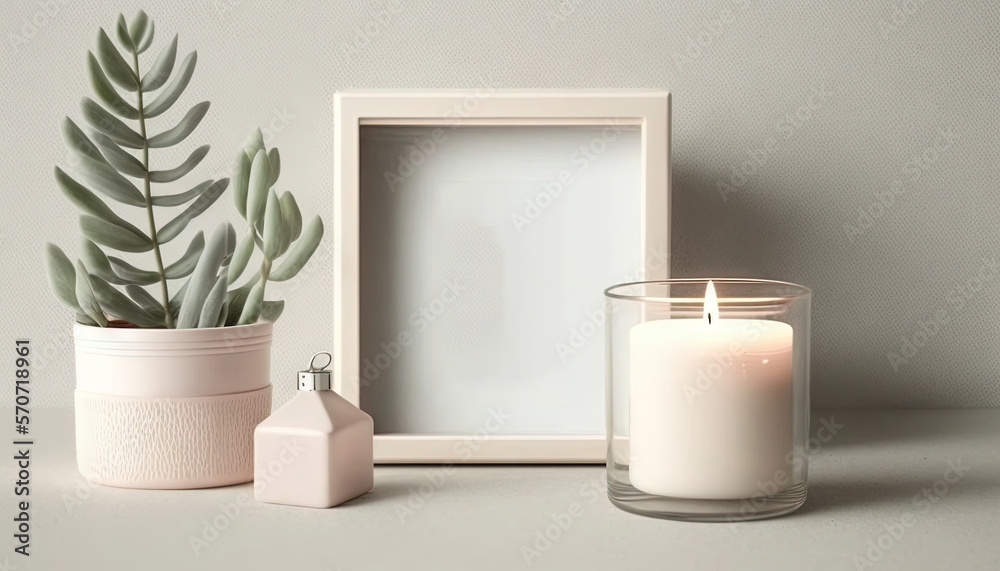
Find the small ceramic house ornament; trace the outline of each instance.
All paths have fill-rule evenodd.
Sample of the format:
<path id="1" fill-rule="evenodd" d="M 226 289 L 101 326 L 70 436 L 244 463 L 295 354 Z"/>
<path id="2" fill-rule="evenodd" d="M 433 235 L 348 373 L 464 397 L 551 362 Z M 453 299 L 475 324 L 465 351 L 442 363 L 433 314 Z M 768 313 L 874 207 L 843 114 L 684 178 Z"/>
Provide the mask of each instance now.
<path id="1" fill-rule="evenodd" d="M 298 392 L 290 401 L 257 426 L 254 436 L 255 497 L 258 501 L 318 508 L 333 507 L 370 491 L 373 485 L 373 419 L 331 389 L 331 372 L 326 368 L 332 359 L 329 353 L 322 352 L 314 356 L 309 369 L 298 373 Z M 329 359 L 323 369 L 316 366 L 316 359 L 322 355 Z"/>

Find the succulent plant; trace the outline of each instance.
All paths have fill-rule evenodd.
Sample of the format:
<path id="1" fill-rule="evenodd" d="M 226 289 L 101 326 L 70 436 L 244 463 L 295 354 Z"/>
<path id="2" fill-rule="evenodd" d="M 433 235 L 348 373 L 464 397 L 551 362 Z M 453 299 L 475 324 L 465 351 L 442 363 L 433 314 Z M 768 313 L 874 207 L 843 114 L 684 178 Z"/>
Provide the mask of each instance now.
<path id="1" fill-rule="evenodd" d="M 288 192 L 279 195 L 273 188 L 281 170 L 278 148 L 266 149 L 259 129 L 253 132 L 238 154 L 233 179 L 206 180 L 181 193 L 154 194 L 152 185 L 174 182 L 189 174 L 206 156 L 210 145 L 198 146 L 180 166 L 165 170 L 150 169 L 149 150 L 177 146 L 195 130 L 209 108 L 209 101 L 193 105 L 175 126 L 151 136 L 149 121 L 173 107 L 191 80 L 197 59 L 196 51 L 187 55 L 176 69 L 177 35 L 162 49 L 143 75 L 139 59 L 153 43 L 154 23 L 142 10 L 128 24 L 120 14 L 114 29 L 121 51 L 102 28 L 98 34 L 96 54 L 88 53 L 88 73 L 97 102 L 86 96 L 81 104 L 89 135 L 67 116 L 61 132 L 78 161 L 72 176 L 57 166 L 54 171 L 58 188 L 81 210 L 80 226 L 83 237 L 79 259 L 74 263 L 57 245 L 45 245 L 46 266 L 51 287 L 58 298 L 76 311 L 79 323 L 107 327 L 110 317 L 141 327 L 192 328 L 256 323 L 260 319 L 274 321 L 283 312 L 284 301 L 264 301 L 266 282 L 287 280 L 296 275 L 316 250 L 324 229 L 318 215 L 304 225 L 295 198 Z M 246 228 L 240 237 L 232 224 L 222 224 L 206 239 L 203 232 L 196 232 L 181 257 L 165 265 L 160 247 L 181 235 L 191 220 L 205 212 L 230 186 Z M 153 254 L 154 270 L 141 269 L 116 256 L 106 254 L 104 248 L 121 252 Z M 118 215 L 99 194 L 128 208 L 142 210 L 145 230 Z M 261 266 L 240 286 L 231 288 L 245 271 L 256 249 L 263 252 Z M 186 207 L 159 226 L 164 210 Z M 122 92 L 133 93 L 134 105 Z M 157 296 L 145 288 L 152 285 Z"/>
<path id="2" fill-rule="evenodd" d="M 280 155 L 277 148 L 266 150 L 258 128 L 250 136 L 237 156 L 232 179 L 233 194 L 237 209 L 246 222 L 245 232 L 237 239 L 225 277 L 233 284 L 245 270 L 255 249 L 262 251 L 262 260 L 258 270 L 242 286 L 229 292 L 226 325 L 254 323 L 260 319 L 274 321 L 283 312 L 284 301 L 264 301 L 266 283 L 285 281 L 297 275 L 318 247 L 325 228 L 318 214 L 304 224 L 298 205 L 291 192 L 285 191 L 279 196 L 273 187 L 280 174 Z"/>

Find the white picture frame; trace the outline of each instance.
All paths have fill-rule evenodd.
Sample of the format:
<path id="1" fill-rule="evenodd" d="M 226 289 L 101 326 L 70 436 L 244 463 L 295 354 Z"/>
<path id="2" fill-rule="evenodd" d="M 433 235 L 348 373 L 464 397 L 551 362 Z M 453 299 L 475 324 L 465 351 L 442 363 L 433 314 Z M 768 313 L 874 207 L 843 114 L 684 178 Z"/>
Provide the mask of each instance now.
<path id="1" fill-rule="evenodd" d="M 362 385 L 360 335 L 362 322 L 360 277 L 361 267 L 361 134 L 364 126 L 462 127 L 467 126 L 590 126 L 611 124 L 636 126 L 639 133 L 639 230 L 641 279 L 667 279 L 670 260 L 653 260 L 648 252 L 669 252 L 670 142 L 670 93 L 652 90 L 600 91 L 504 91 L 481 89 L 450 91 L 347 91 L 334 94 L 334 333 L 333 374 L 335 390 L 353 404 L 360 406 Z M 604 434 L 440 434 L 400 433 L 375 435 L 375 462 L 383 463 L 604 463 L 607 455 Z M 593 295 L 602 304 L 599 289 Z M 603 334 L 596 341 L 603 348 Z"/>

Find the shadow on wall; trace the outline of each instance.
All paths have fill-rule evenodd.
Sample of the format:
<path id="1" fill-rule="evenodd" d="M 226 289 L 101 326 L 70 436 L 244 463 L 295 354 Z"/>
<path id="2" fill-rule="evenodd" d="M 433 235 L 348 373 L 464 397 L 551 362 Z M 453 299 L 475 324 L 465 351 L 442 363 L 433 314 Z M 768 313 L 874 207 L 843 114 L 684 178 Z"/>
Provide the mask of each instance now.
<path id="1" fill-rule="evenodd" d="M 927 407 L 943 402 L 955 402 L 958 391 L 965 407 L 990 406 L 996 395 L 987 383 L 951 383 L 955 372 L 947 361 L 933 358 L 933 352 L 945 349 L 944 336 L 917 331 L 930 311 L 948 309 L 951 323 L 941 323 L 935 331 L 958 331 L 955 321 L 972 314 L 989 298 L 985 293 L 963 295 L 961 309 L 941 300 L 951 283 L 979 274 L 980 260 L 957 272 L 942 268 L 935 276 L 956 274 L 954 280 L 940 279 L 945 285 L 925 284 L 913 288 L 898 279 L 910 269 L 931 265 L 923 241 L 916 243 L 910 234 L 887 234 L 882 240 L 863 246 L 851 243 L 842 233 L 840 214 L 816 195 L 828 187 L 828 181 L 795 180 L 796 188 L 776 186 L 772 177 L 767 188 L 748 186 L 728 195 L 718 186 L 727 176 L 712 165 L 699 165 L 675 159 L 673 168 L 671 238 L 671 277 L 740 277 L 782 280 L 805 285 L 813 290 L 811 345 L 812 351 L 812 401 L 822 406 Z M 974 350 L 974 343 L 989 343 L 990 331 L 973 332 L 987 324 L 969 323 L 964 333 L 971 340 L 962 349 Z M 916 336 L 915 349 L 908 354 L 899 339 Z"/>
<path id="2" fill-rule="evenodd" d="M 725 168 L 702 159 L 675 157 L 673 165 L 671 275 L 675 277 L 743 277 L 785 280 L 812 288 L 812 398 L 820 406 L 924 408 L 938 406 L 995 407 L 1000 400 L 993 378 L 1000 363 L 995 350 L 996 320 L 978 318 L 996 312 L 1000 278 L 1000 259 L 994 235 L 977 239 L 975 232 L 988 227 L 989 210 L 974 201 L 951 200 L 966 191 L 925 172 L 918 187 L 907 175 L 914 167 L 888 165 L 877 177 L 846 172 L 842 179 L 824 178 L 804 168 L 816 160 L 816 147 L 790 147 L 748 184 L 728 193 L 722 187 L 730 178 Z M 900 177 L 912 186 L 903 202 L 859 237 L 845 233 L 845 227 L 856 222 L 858 210 L 871 206 L 891 177 Z M 823 159 L 826 163 L 858 164 L 860 157 L 833 148 Z M 695 135 L 688 147 L 705 147 Z"/>
<path id="3" fill-rule="evenodd" d="M 722 277 L 772 279 L 802 284 L 814 290 L 811 344 L 813 402 L 828 403 L 845 388 L 835 383 L 836 376 L 829 371 L 838 363 L 847 369 L 837 372 L 853 378 L 869 378 L 873 355 L 830 355 L 831 348 L 842 348 L 852 340 L 827 339 L 826 332 L 837 324 L 832 320 L 816 320 L 815 316 L 823 304 L 832 305 L 838 302 L 825 297 L 831 292 L 817 290 L 821 276 L 816 275 L 815 261 L 803 246 L 816 241 L 811 224 L 806 220 L 808 204 L 797 210 L 787 197 L 808 198 L 808 193 L 771 187 L 766 193 L 746 187 L 740 191 L 754 195 L 726 194 L 719 189 L 719 183 L 726 180 L 726 175 L 710 166 L 701 167 L 675 159 L 673 166 L 671 208 L 671 277 Z M 864 350 L 862 346 L 851 347 L 851 353 Z M 837 315 L 834 319 L 850 319 L 849 315 Z"/>
<path id="4" fill-rule="evenodd" d="M 671 276 L 676 277 L 734 277 L 759 278 L 795 281 L 796 276 L 785 274 L 789 259 L 797 258 L 796 241 L 789 234 L 790 229 L 804 227 L 794 221 L 795 213 L 767 201 L 767 196 L 759 195 L 753 200 L 724 197 L 716 185 L 723 175 L 675 160 L 673 167 L 671 207 L 671 246 L 672 253 Z M 775 191 L 772 196 L 780 196 L 789 194 Z"/>

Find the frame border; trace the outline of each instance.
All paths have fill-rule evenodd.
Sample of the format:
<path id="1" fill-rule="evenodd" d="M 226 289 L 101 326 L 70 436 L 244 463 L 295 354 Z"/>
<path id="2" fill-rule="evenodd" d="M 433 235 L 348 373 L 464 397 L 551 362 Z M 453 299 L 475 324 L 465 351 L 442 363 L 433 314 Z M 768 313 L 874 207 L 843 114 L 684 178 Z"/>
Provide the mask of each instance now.
<path id="1" fill-rule="evenodd" d="M 360 126 L 365 125 L 440 125 L 447 128 L 463 125 L 563 125 L 638 124 L 641 128 L 641 182 L 642 188 L 641 253 L 647 280 L 668 279 L 669 262 L 661 266 L 649 266 L 649 252 L 656 250 L 669 253 L 670 175 L 670 95 L 668 91 L 650 90 L 600 91 L 579 90 L 523 91 L 483 89 L 470 90 L 342 91 L 334 94 L 334 339 L 333 364 L 334 390 L 356 406 L 360 404 L 360 271 L 359 236 Z M 606 437 L 593 435 L 494 435 L 481 439 L 473 435 L 387 434 L 375 435 L 374 462 L 385 463 L 605 463 L 607 455 Z M 476 453 L 468 454 L 473 442 Z"/>

